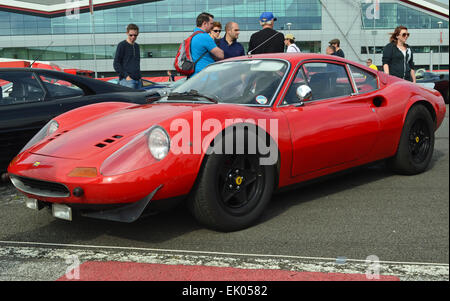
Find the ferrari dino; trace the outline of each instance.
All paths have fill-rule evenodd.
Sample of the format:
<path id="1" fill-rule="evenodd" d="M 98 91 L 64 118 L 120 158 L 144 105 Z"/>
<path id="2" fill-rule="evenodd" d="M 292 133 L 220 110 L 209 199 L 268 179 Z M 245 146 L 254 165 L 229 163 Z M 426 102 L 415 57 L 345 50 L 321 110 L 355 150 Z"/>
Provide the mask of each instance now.
<path id="1" fill-rule="evenodd" d="M 144 105 L 117 102 L 94 104 L 76 109 L 52 119 L 23 149 L 11 162 L 8 169 L 10 179 L 17 189 L 29 197 L 27 207 L 34 209 L 51 208 L 54 217 L 71 220 L 74 213 L 89 217 L 131 223 L 150 210 L 159 210 L 179 200 L 185 200 L 194 217 L 207 227 L 221 231 L 235 231 L 253 225 L 266 207 L 275 190 L 379 160 L 387 160 L 388 166 L 399 173 L 411 175 L 423 172 L 428 168 L 434 149 L 434 133 L 443 121 L 446 109 L 442 96 L 436 91 L 373 70 L 351 61 L 332 56 L 312 54 L 268 54 L 236 58 L 212 64 L 164 97 Z"/>

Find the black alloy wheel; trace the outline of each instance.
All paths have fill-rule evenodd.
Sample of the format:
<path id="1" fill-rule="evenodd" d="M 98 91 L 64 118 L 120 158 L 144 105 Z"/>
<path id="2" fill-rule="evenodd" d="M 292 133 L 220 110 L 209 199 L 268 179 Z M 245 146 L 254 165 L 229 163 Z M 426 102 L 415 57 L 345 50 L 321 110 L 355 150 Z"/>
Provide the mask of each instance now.
<path id="1" fill-rule="evenodd" d="M 265 173 L 265 169 L 259 166 L 259 160 L 257 155 L 228 155 L 223 160 L 216 180 L 218 192 L 220 196 L 220 204 L 229 214 L 238 216 L 247 214 L 255 208 L 264 191 Z"/>
<path id="2" fill-rule="evenodd" d="M 188 202 L 189 209 L 198 222 L 212 229 L 226 232 L 244 229 L 255 223 L 270 202 L 276 181 L 276 162 L 265 165 L 265 156 L 261 155 L 257 150 L 255 155 L 245 148 L 242 154 L 234 149 L 230 154 L 225 151 L 205 155 L 204 162 L 198 178 L 193 197 Z M 245 140 L 249 141 L 247 135 Z M 223 141 L 228 141 L 225 137 Z"/>
<path id="3" fill-rule="evenodd" d="M 426 121 L 422 119 L 418 119 L 413 125 L 409 137 L 409 149 L 412 159 L 415 163 L 419 164 L 425 161 L 429 153 L 431 146 L 430 144 L 431 140 L 431 135 L 430 130 L 427 125 Z"/>
<path id="4" fill-rule="evenodd" d="M 388 166 L 394 171 L 400 174 L 412 175 L 424 172 L 429 165 L 434 151 L 435 135 L 435 123 L 429 111 L 424 105 L 417 104 L 410 108 L 405 120 L 396 155 L 388 160 Z"/>

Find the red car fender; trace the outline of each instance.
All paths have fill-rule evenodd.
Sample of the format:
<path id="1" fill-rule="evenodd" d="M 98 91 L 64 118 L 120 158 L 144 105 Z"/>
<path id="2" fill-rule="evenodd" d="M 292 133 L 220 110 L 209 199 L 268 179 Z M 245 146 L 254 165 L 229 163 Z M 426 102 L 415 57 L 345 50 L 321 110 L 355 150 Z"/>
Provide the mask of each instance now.
<path id="1" fill-rule="evenodd" d="M 444 105 L 440 105 L 438 101 L 432 102 L 430 102 L 426 100 L 422 96 L 418 95 L 413 95 L 415 96 L 411 97 L 406 105 L 403 115 L 403 124 L 405 123 L 406 117 L 411 107 L 419 103 L 425 105 L 430 112 L 435 122 L 436 129 L 439 127 L 443 120 L 442 114 L 443 115 L 445 115 L 445 105 L 442 97 L 441 95 L 442 103 Z M 434 95 L 435 98 L 439 98 L 439 96 Z"/>
<path id="2" fill-rule="evenodd" d="M 189 148 L 199 153 L 198 159 L 194 168 L 197 175 L 201 172 L 201 168 L 206 156 L 205 152 L 215 138 L 229 127 L 238 124 L 249 124 L 248 117 L 256 122 L 255 125 L 258 126 L 258 120 L 266 120 L 265 128 L 260 126 L 258 127 L 263 130 L 269 135 L 271 140 L 276 148 L 277 154 L 277 172 L 279 175 L 279 184 L 282 186 L 289 182 L 290 172 L 290 167 L 292 163 L 292 145 L 290 132 L 288 124 L 284 114 L 281 112 L 274 111 L 271 107 L 256 111 L 252 109 L 251 111 L 244 107 L 236 109 L 235 106 L 233 111 L 227 109 L 225 105 L 220 107 L 212 106 L 210 108 L 202 110 L 201 121 L 206 121 L 209 119 L 217 119 L 219 115 L 220 128 L 208 129 L 201 133 L 201 144 L 195 141 L 191 140 L 192 144 Z M 194 125 L 193 113 L 190 111 L 176 117 L 188 122 L 192 130 L 195 126 L 200 127 L 203 125 Z M 166 122 L 161 124 L 170 134 L 172 141 L 177 131 L 170 130 L 170 125 Z M 274 137 L 271 132 L 270 119 L 277 119 L 277 127 L 272 129 L 272 131 L 276 130 L 277 137 Z M 178 160 L 191 160 L 195 157 L 191 155 L 187 157 L 181 155 Z M 232 124 L 226 121 L 233 120 Z"/>

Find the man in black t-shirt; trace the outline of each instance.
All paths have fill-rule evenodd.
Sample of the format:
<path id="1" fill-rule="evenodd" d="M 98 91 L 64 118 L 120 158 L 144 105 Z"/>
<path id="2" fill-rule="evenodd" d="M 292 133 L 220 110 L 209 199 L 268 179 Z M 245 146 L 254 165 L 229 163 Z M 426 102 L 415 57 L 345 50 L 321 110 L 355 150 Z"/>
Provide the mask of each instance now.
<path id="1" fill-rule="evenodd" d="M 263 12 L 260 17 L 259 21 L 263 29 L 253 34 L 250 39 L 249 43 L 248 54 L 276 53 L 284 53 L 284 35 L 281 33 L 273 29 L 276 19 L 271 12 Z"/>
<path id="2" fill-rule="evenodd" d="M 336 51 L 334 54 L 335 55 L 340 57 L 345 58 L 345 55 L 343 51 L 340 47 L 340 40 L 338 39 L 334 39 L 330 41 L 329 42 L 330 45 L 335 47 Z"/>

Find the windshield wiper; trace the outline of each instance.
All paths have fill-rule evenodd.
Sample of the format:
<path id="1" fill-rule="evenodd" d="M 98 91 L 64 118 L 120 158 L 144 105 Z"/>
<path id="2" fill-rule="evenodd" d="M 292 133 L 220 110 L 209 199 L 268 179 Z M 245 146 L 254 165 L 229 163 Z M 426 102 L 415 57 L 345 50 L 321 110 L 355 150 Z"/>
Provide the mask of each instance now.
<path id="1" fill-rule="evenodd" d="M 175 97 L 181 96 L 186 97 L 193 97 L 194 99 L 199 98 L 203 98 L 209 101 L 217 104 L 219 101 L 217 98 L 217 97 L 205 95 L 200 93 L 196 90 L 191 89 L 190 91 L 186 92 L 178 93 L 180 92 L 173 92 L 168 95 L 168 99 Z"/>

